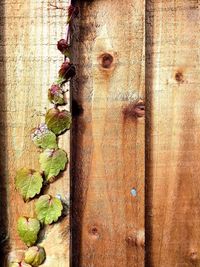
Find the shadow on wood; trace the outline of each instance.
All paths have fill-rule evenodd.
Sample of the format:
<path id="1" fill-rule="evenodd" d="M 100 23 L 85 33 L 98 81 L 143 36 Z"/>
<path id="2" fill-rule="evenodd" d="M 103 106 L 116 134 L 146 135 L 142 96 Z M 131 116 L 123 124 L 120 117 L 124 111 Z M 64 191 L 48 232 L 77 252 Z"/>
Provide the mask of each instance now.
<path id="1" fill-rule="evenodd" d="M 6 81 L 5 77 L 6 75 L 6 68 L 5 64 L 6 60 L 5 55 L 5 28 L 4 30 L 5 11 L 4 9 L 5 5 L 4 0 L 0 8 L 1 27 L 0 36 L 0 58 L 1 62 L 0 67 L 1 87 L 0 108 L 0 149 L 1 147 L 0 156 L 0 182 L 1 180 L 0 187 L 0 262 L 4 267 L 6 259 L 6 254 L 8 250 L 8 222 L 7 199 L 7 187 L 8 183 L 7 166 L 7 160 L 6 156 L 8 147 L 7 146 L 7 136 L 6 113 L 6 85 L 5 87 Z"/>
<path id="2" fill-rule="evenodd" d="M 152 108 L 152 97 L 153 75 L 152 67 L 153 63 L 152 52 L 153 20 L 153 16 L 151 11 L 152 9 L 152 1 L 146 1 L 146 8 L 145 12 L 146 16 L 145 23 L 145 35 L 146 39 L 145 46 L 145 79 L 146 101 L 145 99 L 146 105 L 145 130 L 145 266 L 153 267 L 151 255 L 152 245 L 152 222 L 151 218 L 152 214 L 152 205 L 153 191 L 152 174 L 150 161 L 151 160 L 151 142 L 152 140 L 150 135 L 152 132 L 152 116 L 151 112 Z"/>

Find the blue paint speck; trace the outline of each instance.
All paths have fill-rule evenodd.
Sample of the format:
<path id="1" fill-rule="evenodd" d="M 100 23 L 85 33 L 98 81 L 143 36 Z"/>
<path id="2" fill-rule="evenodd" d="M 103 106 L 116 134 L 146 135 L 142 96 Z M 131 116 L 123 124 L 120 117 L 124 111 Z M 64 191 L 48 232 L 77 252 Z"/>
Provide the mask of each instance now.
<path id="1" fill-rule="evenodd" d="M 131 194 L 134 198 L 135 197 L 137 196 L 137 192 L 135 188 L 131 189 Z"/>

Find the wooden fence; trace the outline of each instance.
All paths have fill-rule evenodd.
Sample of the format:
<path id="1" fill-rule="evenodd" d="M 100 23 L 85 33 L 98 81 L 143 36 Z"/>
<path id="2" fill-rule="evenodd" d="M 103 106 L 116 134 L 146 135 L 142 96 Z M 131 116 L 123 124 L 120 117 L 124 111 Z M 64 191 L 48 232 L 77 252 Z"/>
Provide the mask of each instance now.
<path id="1" fill-rule="evenodd" d="M 107 0 L 94 0 L 92 1 L 79 1 L 80 13 L 74 22 L 72 38 L 73 60 L 78 72 L 71 84 L 71 107 L 73 115 L 73 129 L 60 139 L 61 145 L 70 155 L 70 165 L 62 177 L 49 187 L 48 192 L 54 195 L 59 195 L 68 202 L 71 197 L 71 213 L 59 223 L 48 227 L 43 242 L 48 256 L 43 267 L 110 267 L 200 267 L 200 174 L 200 92 L 199 88 L 200 74 L 199 44 L 200 36 L 200 0 L 128 0 L 121 1 Z M 30 130 L 44 120 L 44 115 L 49 105 L 47 99 L 47 90 L 55 78 L 62 59 L 56 48 L 56 43 L 64 34 L 65 29 L 67 0 L 1 0 L 0 11 L 0 78 L 1 89 L 0 108 L 0 165 L 1 169 L 0 206 L 0 229 L 1 265 L 8 266 L 7 259 L 11 259 L 23 251 L 24 247 L 16 232 L 16 222 L 19 215 L 34 215 L 32 202 L 24 204 L 14 187 L 15 170 L 25 165 L 31 168 L 38 168 L 38 153 L 30 138 Z M 54 8 L 51 3 L 55 4 L 62 9 Z"/>

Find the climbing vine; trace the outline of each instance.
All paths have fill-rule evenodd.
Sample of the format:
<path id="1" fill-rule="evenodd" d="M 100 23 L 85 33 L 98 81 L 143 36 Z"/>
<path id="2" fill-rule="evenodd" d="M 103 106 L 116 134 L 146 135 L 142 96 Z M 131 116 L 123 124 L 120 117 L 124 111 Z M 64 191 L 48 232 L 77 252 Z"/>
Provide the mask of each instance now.
<path id="1" fill-rule="evenodd" d="M 25 202 L 30 201 L 36 197 L 38 198 L 34 201 L 35 217 L 21 216 L 18 218 L 17 225 L 17 231 L 20 238 L 25 244 L 27 247 L 22 260 L 15 260 L 10 263 L 10 267 L 35 267 L 40 265 L 45 261 L 46 257 L 45 248 L 37 244 L 39 234 L 44 225 L 49 225 L 58 221 L 64 210 L 64 206 L 60 198 L 48 194 L 42 195 L 41 192 L 42 188 L 56 179 L 60 172 L 64 171 L 68 163 L 68 155 L 63 149 L 59 148 L 58 141 L 59 136 L 69 130 L 72 122 L 71 113 L 63 107 L 67 104 L 65 95 L 66 93 L 65 85 L 74 77 L 76 72 L 74 66 L 71 62 L 70 47 L 70 28 L 69 26 L 73 18 L 77 16 L 79 11 L 74 5 L 70 5 L 68 9 L 67 24 L 66 38 L 58 41 L 57 46 L 58 50 L 64 55 L 64 61 L 59 70 L 57 79 L 48 90 L 48 99 L 53 104 L 52 108 L 48 110 L 45 116 L 45 122 L 40 124 L 37 128 L 33 129 L 31 133 L 32 142 L 40 149 L 39 161 L 40 165 L 40 170 L 38 171 L 24 167 L 18 170 L 17 170 L 15 178 L 15 187 Z"/>

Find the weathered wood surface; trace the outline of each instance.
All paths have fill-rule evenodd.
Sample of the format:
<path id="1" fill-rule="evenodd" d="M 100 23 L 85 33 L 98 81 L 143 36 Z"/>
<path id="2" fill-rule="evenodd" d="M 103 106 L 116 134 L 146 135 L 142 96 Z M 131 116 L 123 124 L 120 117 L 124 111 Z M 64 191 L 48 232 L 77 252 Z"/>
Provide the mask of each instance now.
<path id="1" fill-rule="evenodd" d="M 199 222 L 200 210 L 199 200 L 200 190 L 200 101 L 200 92 L 199 88 L 200 78 L 199 44 L 200 36 L 200 2 L 195 0 L 187 1 L 177 1 L 154 0 L 147 2 L 146 24 L 147 40 L 146 73 L 146 87 L 148 104 L 146 121 L 148 125 L 146 139 L 147 148 L 146 169 L 146 186 L 147 190 L 146 199 L 146 227 L 147 238 L 146 242 L 147 256 L 147 266 L 162 267 L 185 267 L 200 266 L 200 226 Z"/>
<path id="2" fill-rule="evenodd" d="M 143 112 L 144 92 L 144 36 L 145 6 L 143 1 L 127 1 L 103 0 L 99 1 L 80 1 L 81 16 L 74 26 L 75 31 L 73 38 L 74 61 L 77 66 L 78 74 L 73 84 L 73 109 L 72 166 L 71 170 L 73 211 L 72 218 L 73 225 L 72 266 L 89 267 L 144 266 L 144 116 Z M 200 210 L 198 201 L 200 192 L 199 171 L 200 153 L 199 133 L 200 129 L 199 102 L 199 40 L 200 36 L 199 17 L 199 1 L 195 0 L 175 1 L 154 0 L 147 1 L 146 16 L 146 81 L 147 101 L 146 158 L 146 267 L 191 267 L 200 265 L 200 233 L 199 222 Z M 62 61 L 62 56 L 56 51 L 55 42 L 63 35 L 66 11 L 49 8 L 49 1 L 21 0 L 1 1 L 0 12 L 1 17 L 0 44 L 1 105 L 0 110 L 0 142 L 1 148 L 0 163 L 1 169 L 0 220 L 0 245 L 10 258 L 25 248 L 16 233 L 16 222 L 19 215 L 33 215 L 33 203 L 24 204 L 14 187 L 13 183 L 16 169 L 25 166 L 38 169 L 38 152 L 30 140 L 30 130 L 43 120 L 48 105 L 47 96 L 47 89 L 56 76 L 58 67 Z M 69 216 L 60 223 L 48 228 L 43 242 L 47 252 L 47 260 L 43 267 L 69 267 Z M 69 175 L 67 171 L 62 179 L 51 185 L 49 192 L 54 195 L 59 194 L 66 200 L 69 196 Z M 69 152 L 69 135 L 64 135 L 60 145 Z M 66 1 L 57 1 L 58 6 L 65 7 Z"/>
<path id="3" fill-rule="evenodd" d="M 1 67 L 1 105 L 0 109 L 1 117 L 1 168 L 2 180 L 7 181 L 7 196 L 5 194 L 5 186 L 1 181 L 1 206 L 4 205 L 7 197 L 8 225 L 7 224 L 6 209 L 3 210 L 4 217 L 0 219 L 5 221 L 3 226 L 7 226 L 7 233 L 0 234 L 7 242 L 8 259 L 12 259 L 19 251 L 24 249 L 24 245 L 19 239 L 16 229 L 16 223 L 19 215 L 33 216 L 33 202 L 24 204 L 21 198 L 14 188 L 14 177 L 17 169 L 24 166 L 35 169 L 39 169 L 38 158 L 39 153 L 30 139 L 30 130 L 44 120 L 44 115 L 49 104 L 47 98 L 47 90 L 56 77 L 59 66 L 64 59 L 56 49 L 56 42 L 64 35 L 66 18 L 66 11 L 62 10 L 55 10 L 49 6 L 50 1 L 32 0 L 7 0 L 1 2 L 0 10 L 2 15 L 1 18 L 1 41 L 0 45 Z M 44 267 L 65 267 L 69 266 L 69 217 L 65 217 L 61 223 L 47 227 L 45 237 L 42 243 L 45 246 L 47 257 Z M 67 170 L 62 177 L 50 186 L 48 192 L 53 195 L 60 194 L 63 199 L 69 198 L 69 175 Z M 65 134 L 60 141 L 60 146 L 69 151 L 69 134 Z M 68 1 L 59 1 L 57 4 L 65 8 Z M 7 267 L 7 262 L 3 264 Z"/>
<path id="4" fill-rule="evenodd" d="M 91 267 L 101 267 L 144 266 L 144 109 L 144 33 L 145 11 L 144 2 L 139 0 L 127 1 L 101 0 L 103 1 L 80 1 L 81 16 L 79 21 L 74 27 L 73 43 L 74 59 L 78 73 L 73 85 L 73 110 L 74 116 L 72 138 L 72 166 L 73 194 L 72 198 L 73 210 L 72 224 L 73 228 L 72 241 L 72 266 Z M 134 198 L 134 191 L 135 187 L 137 194 Z"/>

